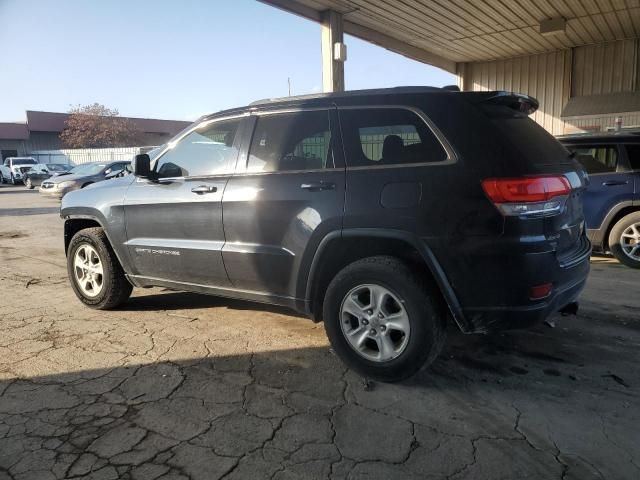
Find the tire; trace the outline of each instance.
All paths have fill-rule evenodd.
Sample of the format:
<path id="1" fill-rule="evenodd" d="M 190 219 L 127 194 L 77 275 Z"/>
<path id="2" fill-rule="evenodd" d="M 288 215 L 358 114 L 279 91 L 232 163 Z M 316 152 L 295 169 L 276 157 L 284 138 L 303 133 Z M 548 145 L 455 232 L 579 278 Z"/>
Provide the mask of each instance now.
<path id="1" fill-rule="evenodd" d="M 0 173 L 0 185 L 5 183 L 5 181 L 4 177 L 2 173 Z"/>
<path id="2" fill-rule="evenodd" d="M 395 382 L 408 378 L 432 363 L 442 350 L 446 336 L 446 310 L 439 291 L 432 283 L 414 273 L 408 266 L 396 258 L 387 256 L 375 256 L 356 261 L 339 272 L 328 286 L 323 306 L 323 316 L 326 333 L 334 350 L 347 366 L 366 377 L 386 382 Z M 372 296 L 385 299 L 385 306 L 381 310 L 367 309 L 358 310 L 363 305 L 370 304 Z M 393 326 L 392 314 L 405 319 L 401 323 L 409 326 L 407 335 L 402 336 Z M 358 348 L 352 342 L 357 343 L 356 337 L 367 338 Z M 359 318 L 346 311 L 354 309 L 363 316 Z M 385 338 L 394 345 L 385 347 Z M 385 357 L 383 350 L 393 353 Z M 356 299 L 355 304 L 349 299 Z"/>
<path id="3" fill-rule="evenodd" d="M 34 184 L 33 186 L 32 182 L 30 178 L 28 178 L 25 180 L 25 184 L 26 188 L 30 189 L 30 190 L 34 189 Z"/>
<path id="4" fill-rule="evenodd" d="M 75 293 L 82 303 L 91 308 L 102 310 L 113 309 L 123 304 L 129 297 L 132 291 L 132 286 L 126 278 L 123 270 L 102 228 L 95 227 L 82 230 L 75 234 L 69 245 L 67 253 L 67 268 L 70 282 Z M 76 254 L 81 258 L 86 251 L 96 253 L 103 274 L 95 276 L 95 287 L 85 288 L 80 283 L 91 284 L 91 281 L 81 282 L 78 277 L 76 259 Z M 98 265 L 93 262 L 87 262 L 86 267 Z M 91 257 L 85 254 L 85 258 Z"/>
<path id="5" fill-rule="evenodd" d="M 608 242 L 611 253 L 623 264 L 632 268 L 640 269 L 640 211 L 628 214 L 619 220 L 613 227 L 610 232 Z M 633 247 L 637 244 L 637 248 Z"/>

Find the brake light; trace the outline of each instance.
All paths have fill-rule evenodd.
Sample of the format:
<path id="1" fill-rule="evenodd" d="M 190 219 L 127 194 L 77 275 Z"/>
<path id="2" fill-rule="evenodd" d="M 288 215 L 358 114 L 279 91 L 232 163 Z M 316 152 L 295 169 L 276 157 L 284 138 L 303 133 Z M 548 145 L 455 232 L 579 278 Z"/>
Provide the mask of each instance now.
<path id="1" fill-rule="evenodd" d="M 564 205 L 566 199 L 571 191 L 571 186 L 567 178 L 563 176 L 537 176 L 535 177 L 511 178 L 493 178 L 487 179 L 482 182 L 483 189 L 488 197 L 503 214 L 509 216 L 547 216 L 559 213 Z"/>

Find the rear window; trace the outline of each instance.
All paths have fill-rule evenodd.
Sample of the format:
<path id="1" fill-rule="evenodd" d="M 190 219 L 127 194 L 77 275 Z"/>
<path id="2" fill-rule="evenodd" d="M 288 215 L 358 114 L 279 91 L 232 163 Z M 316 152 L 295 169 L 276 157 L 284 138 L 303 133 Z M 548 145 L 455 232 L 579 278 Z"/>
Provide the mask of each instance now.
<path id="1" fill-rule="evenodd" d="M 490 120 L 492 124 L 496 127 L 501 138 L 505 139 L 511 146 L 517 150 L 524 159 L 536 165 L 545 165 L 567 163 L 571 163 L 569 153 L 561 143 L 541 126 L 528 116 L 505 106 L 485 104 L 481 104 L 480 109 Z"/>
<path id="2" fill-rule="evenodd" d="M 448 158 L 445 150 L 426 123 L 415 113 L 409 110 L 396 108 L 373 108 L 369 109 L 346 109 L 340 111 L 340 115 L 348 166 L 396 165 L 431 162 L 441 162 Z"/>

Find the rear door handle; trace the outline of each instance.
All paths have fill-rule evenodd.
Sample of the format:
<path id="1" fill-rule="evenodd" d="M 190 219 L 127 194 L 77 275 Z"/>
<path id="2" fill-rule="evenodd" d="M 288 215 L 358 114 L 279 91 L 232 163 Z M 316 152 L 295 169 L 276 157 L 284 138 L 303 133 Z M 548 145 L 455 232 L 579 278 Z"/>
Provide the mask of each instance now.
<path id="1" fill-rule="evenodd" d="M 191 192 L 198 194 L 200 194 L 213 193 L 217 191 L 217 187 L 213 186 L 201 185 L 191 189 Z"/>
<path id="2" fill-rule="evenodd" d="M 604 186 L 617 186 L 626 185 L 630 182 L 626 181 L 606 181 L 601 184 Z"/>
<path id="3" fill-rule="evenodd" d="M 324 182 L 320 182 L 304 183 L 300 185 L 300 188 L 311 191 L 334 190 L 335 188 L 335 183 L 329 182 Z"/>

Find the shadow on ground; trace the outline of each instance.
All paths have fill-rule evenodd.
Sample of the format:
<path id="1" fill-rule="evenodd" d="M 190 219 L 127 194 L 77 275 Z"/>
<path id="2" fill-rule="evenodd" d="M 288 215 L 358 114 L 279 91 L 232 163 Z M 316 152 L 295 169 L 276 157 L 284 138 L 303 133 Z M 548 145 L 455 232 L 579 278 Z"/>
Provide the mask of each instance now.
<path id="1" fill-rule="evenodd" d="M 9 380 L 0 383 L 0 478 L 23 479 L 91 478 L 102 479 L 332 478 L 377 479 L 521 478 L 542 479 L 638 478 L 638 432 L 638 406 L 637 366 L 628 344 L 615 339 L 627 335 L 637 339 L 637 328 L 618 324 L 598 325 L 614 336 L 604 343 L 604 330 L 584 331 L 576 318 L 566 323 L 570 325 L 485 337 L 452 334 L 443 356 L 428 370 L 402 384 L 391 385 L 368 382 L 346 370 L 328 348 L 306 348 L 217 356 L 214 349 L 205 357 Z M 264 307 L 252 304 L 179 293 L 133 298 L 126 308 L 182 308 L 198 301 L 201 307 L 214 305 L 250 310 Z"/>

